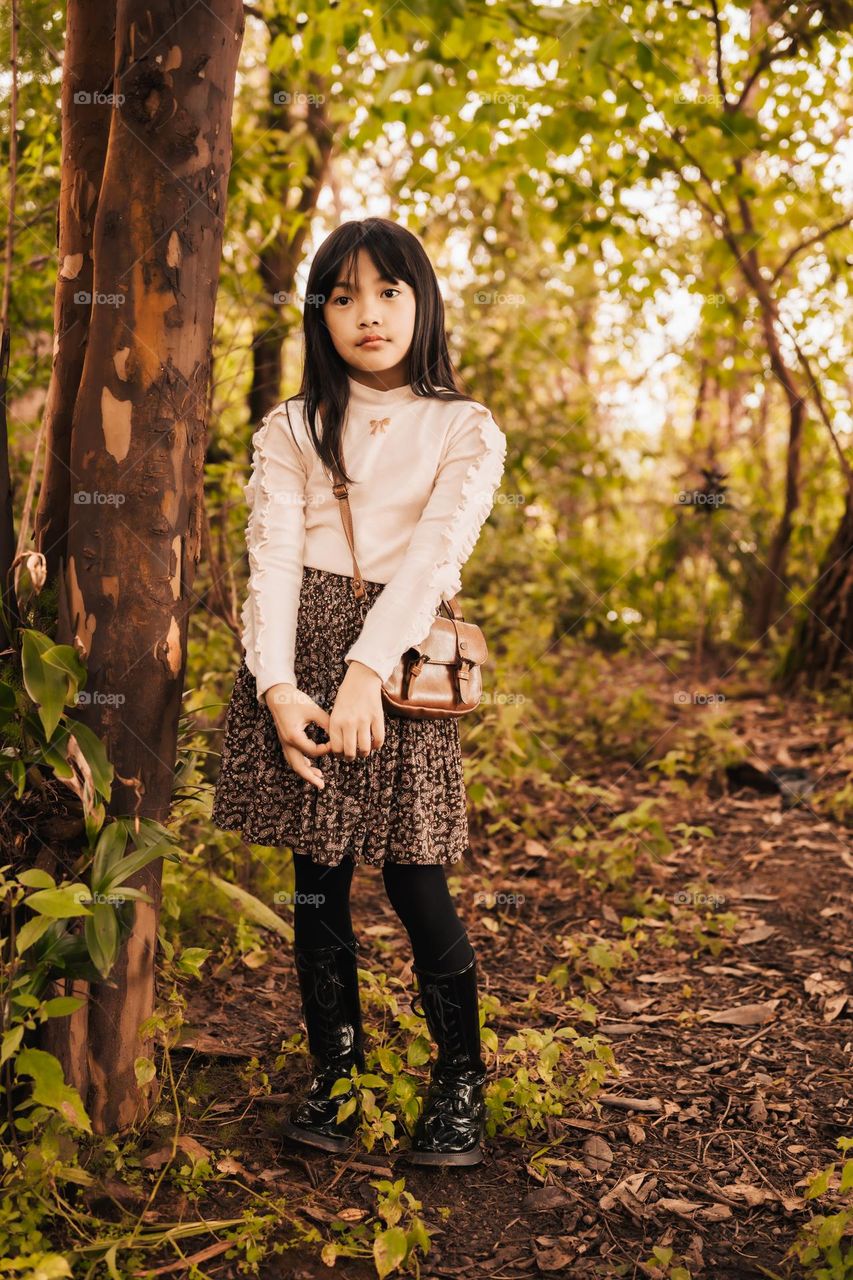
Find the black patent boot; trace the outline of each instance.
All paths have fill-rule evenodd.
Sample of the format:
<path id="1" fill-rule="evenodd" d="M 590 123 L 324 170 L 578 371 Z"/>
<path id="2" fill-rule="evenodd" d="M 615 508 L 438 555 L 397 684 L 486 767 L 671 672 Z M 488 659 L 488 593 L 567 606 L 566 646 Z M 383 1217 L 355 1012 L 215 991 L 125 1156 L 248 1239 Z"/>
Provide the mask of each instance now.
<path id="1" fill-rule="evenodd" d="M 348 1092 L 331 1097 L 330 1092 L 336 1080 L 349 1076 L 352 1065 L 364 1072 L 363 1036 L 357 974 L 358 943 L 354 939 L 349 947 L 334 945 L 312 950 L 293 947 L 302 1000 L 303 1012 L 315 1073 L 307 1093 L 295 1106 L 282 1126 L 282 1132 L 296 1142 L 331 1152 L 342 1152 L 349 1148 L 358 1125 L 357 1110 L 338 1123 L 336 1116 L 340 1105 L 353 1096 L 351 1085 Z"/>
<path id="2" fill-rule="evenodd" d="M 451 974 L 432 974 L 413 966 L 420 990 L 413 1003 L 419 999 L 429 1031 L 438 1048 L 438 1056 L 431 1066 L 430 1081 L 422 1112 L 414 1128 L 411 1150 L 401 1153 L 401 1159 L 414 1164 L 470 1166 L 481 1162 L 485 1119 L 483 1091 L 488 1071 L 481 1055 L 477 992 L 477 969 L 475 955 L 464 968 Z"/>

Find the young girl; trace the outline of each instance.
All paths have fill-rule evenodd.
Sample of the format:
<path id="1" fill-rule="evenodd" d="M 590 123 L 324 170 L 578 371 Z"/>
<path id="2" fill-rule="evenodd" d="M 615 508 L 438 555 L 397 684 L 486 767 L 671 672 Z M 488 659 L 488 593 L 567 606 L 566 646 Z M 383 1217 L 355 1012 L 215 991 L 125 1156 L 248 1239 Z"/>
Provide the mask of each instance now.
<path id="1" fill-rule="evenodd" d="M 348 1094 L 329 1094 L 336 1079 L 366 1069 L 349 892 L 356 863 L 381 867 L 386 892 L 410 939 L 423 1014 L 438 1051 L 407 1159 L 422 1164 L 477 1164 L 483 1157 L 485 1064 L 481 1055 L 475 954 L 449 893 L 444 866 L 459 862 L 469 843 L 458 721 L 385 716 L 380 692 L 405 650 L 425 639 L 439 604 L 461 590 L 460 572 L 490 511 L 504 470 L 506 439 L 487 408 L 459 391 L 445 338 L 443 304 L 434 270 L 418 238 L 389 219 L 372 218 L 344 223 L 325 240 L 311 265 L 304 316 L 305 361 L 300 392 L 268 413 L 254 438 L 253 473 L 245 492 L 252 511 L 246 533 L 251 575 L 242 616 L 244 652 L 229 704 L 212 821 L 255 844 L 291 847 L 295 866 L 294 955 L 314 1072 L 309 1090 L 284 1124 L 290 1138 L 327 1151 L 347 1150 L 356 1130 L 355 1108 L 341 1121 L 336 1117 Z M 360 602 L 353 593 L 353 560 L 332 486 L 336 463 L 348 484 L 355 544 L 367 594 Z"/>

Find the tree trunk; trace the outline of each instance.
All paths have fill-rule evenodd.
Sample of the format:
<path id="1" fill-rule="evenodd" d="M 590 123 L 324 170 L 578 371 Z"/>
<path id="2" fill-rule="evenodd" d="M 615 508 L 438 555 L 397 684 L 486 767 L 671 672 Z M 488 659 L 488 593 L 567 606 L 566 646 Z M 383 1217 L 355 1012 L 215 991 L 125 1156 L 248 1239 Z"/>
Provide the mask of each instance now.
<path id="1" fill-rule="evenodd" d="M 68 0 L 61 100 L 62 130 L 62 175 L 58 215 L 58 274 L 55 288 L 53 365 L 44 412 L 45 466 L 35 521 L 35 543 L 47 560 L 48 582 L 53 583 L 65 558 L 68 524 L 71 517 L 71 475 L 70 466 L 72 414 L 81 378 L 92 310 L 93 264 L 93 230 L 102 180 L 112 111 L 109 98 L 112 88 L 115 38 L 115 7 L 100 0 Z"/>
<path id="2" fill-rule="evenodd" d="M 853 493 L 848 493 L 844 514 L 820 568 L 820 574 L 806 601 L 781 672 L 780 686 L 789 692 L 801 676 L 810 687 L 822 689 L 851 670 L 853 650 Z"/>
<path id="3" fill-rule="evenodd" d="M 72 643 L 88 666 L 88 703 L 79 714 L 104 740 L 117 773 L 108 812 L 165 820 L 169 812 L 186 657 L 187 622 L 199 553 L 212 333 L 231 152 L 231 109 L 244 20 L 241 0 L 210 0 L 202 6 L 176 8 L 169 0 L 151 0 L 142 13 L 132 0 L 119 0 L 116 24 L 114 110 L 94 232 L 94 304 L 80 385 L 73 414 L 70 463 L 74 484 L 60 599 L 60 640 Z M 107 984 L 92 984 L 88 1013 L 89 1111 L 96 1132 L 114 1131 L 132 1125 L 146 1100 L 137 1085 L 133 1063 L 150 1048 L 139 1036 L 140 1023 L 152 1014 L 160 877 L 159 861 L 130 880 L 151 895 L 152 904 L 137 903 L 134 927 Z"/>
<path id="4" fill-rule="evenodd" d="M 786 586 L 785 579 L 788 549 L 793 528 L 793 519 L 799 504 L 799 492 L 802 438 L 805 415 L 805 404 L 793 372 L 786 362 L 779 340 L 776 303 L 762 274 L 755 246 L 758 240 L 747 201 L 740 195 L 738 201 L 743 223 L 750 245 L 739 257 L 739 266 L 752 288 L 760 311 L 762 327 L 771 369 L 785 396 L 788 405 L 789 427 L 783 511 L 768 552 L 766 564 L 763 569 L 752 619 L 753 633 L 761 641 L 775 622 L 781 589 Z"/>

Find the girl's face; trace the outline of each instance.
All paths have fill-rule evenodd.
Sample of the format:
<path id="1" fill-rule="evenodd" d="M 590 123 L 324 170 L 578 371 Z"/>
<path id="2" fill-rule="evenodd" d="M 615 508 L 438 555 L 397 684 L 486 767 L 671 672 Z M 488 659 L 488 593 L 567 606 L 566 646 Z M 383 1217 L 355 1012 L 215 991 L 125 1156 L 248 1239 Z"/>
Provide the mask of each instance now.
<path id="1" fill-rule="evenodd" d="M 392 282 L 381 277 L 368 252 L 362 248 L 357 255 L 359 287 L 341 275 L 323 307 L 323 317 L 336 350 L 346 365 L 350 377 L 378 389 L 388 389 L 408 383 L 408 353 L 413 336 L 416 313 L 416 299 L 413 289 L 403 281 Z"/>

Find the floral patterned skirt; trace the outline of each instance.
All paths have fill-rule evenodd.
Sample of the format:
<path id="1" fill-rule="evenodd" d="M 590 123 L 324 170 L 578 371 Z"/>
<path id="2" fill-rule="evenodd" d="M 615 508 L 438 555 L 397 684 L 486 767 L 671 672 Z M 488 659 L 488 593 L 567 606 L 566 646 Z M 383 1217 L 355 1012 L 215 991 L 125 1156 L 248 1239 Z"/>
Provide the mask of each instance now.
<path id="1" fill-rule="evenodd" d="M 468 824 L 458 722 L 454 719 L 412 719 L 385 714 L 385 739 L 382 747 L 352 761 L 333 751 L 315 761 L 326 779 L 323 790 L 296 774 L 285 760 L 271 711 L 257 700 L 255 679 L 242 659 L 229 701 L 212 817 L 215 827 L 239 831 L 247 843 L 287 847 L 324 865 L 337 865 L 348 853 L 356 862 L 380 867 L 383 863 L 456 864 L 468 849 Z M 361 607 L 352 592 L 352 577 L 306 566 L 303 571 L 296 635 L 295 670 L 298 687 L 329 713 L 347 669 L 343 656 L 358 637 L 362 624 Z M 313 722 L 306 725 L 306 735 L 316 743 L 328 742 L 327 732 Z M 369 608 L 385 585 L 367 581 L 365 603 Z"/>

